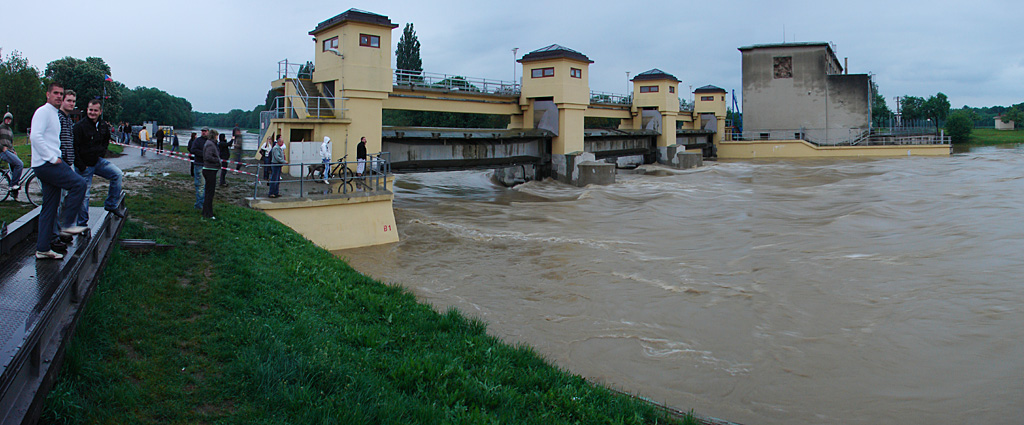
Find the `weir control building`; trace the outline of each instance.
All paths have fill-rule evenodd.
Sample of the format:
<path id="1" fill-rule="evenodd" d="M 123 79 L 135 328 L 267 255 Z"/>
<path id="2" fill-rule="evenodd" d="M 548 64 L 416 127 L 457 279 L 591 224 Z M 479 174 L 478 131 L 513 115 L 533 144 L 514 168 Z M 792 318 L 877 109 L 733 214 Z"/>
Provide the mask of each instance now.
<path id="1" fill-rule="evenodd" d="M 852 144 L 868 135 L 871 121 L 870 75 L 864 74 L 846 74 L 830 44 L 823 42 L 764 44 L 741 47 L 743 87 L 742 92 L 743 130 L 742 137 L 746 140 L 804 140 L 817 145 Z"/>

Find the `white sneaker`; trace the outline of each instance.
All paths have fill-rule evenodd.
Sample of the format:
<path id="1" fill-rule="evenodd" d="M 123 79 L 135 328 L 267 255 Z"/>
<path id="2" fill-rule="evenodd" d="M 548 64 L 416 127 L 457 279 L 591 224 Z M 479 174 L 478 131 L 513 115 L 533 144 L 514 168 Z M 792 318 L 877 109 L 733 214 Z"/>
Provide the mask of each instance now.
<path id="1" fill-rule="evenodd" d="M 82 226 L 73 226 L 61 230 L 61 234 L 77 235 L 82 233 L 89 229 L 88 227 Z"/>
<path id="2" fill-rule="evenodd" d="M 325 183 L 323 184 L 329 184 L 329 181 L 325 179 L 323 182 Z"/>
<path id="3" fill-rule="evenodd" d="M 37 251 L 35 255 L 36 259 L 60 259 L 64 258 L 64 255 L 51 250 L 43 252 Z"/>
<path id="4" fill-rule="evenodd" d="M 15 191 L 20 190 L 20 185 L 13 185 L 11 186 L 10 186 L 9 190 L 11 190 Z"/>

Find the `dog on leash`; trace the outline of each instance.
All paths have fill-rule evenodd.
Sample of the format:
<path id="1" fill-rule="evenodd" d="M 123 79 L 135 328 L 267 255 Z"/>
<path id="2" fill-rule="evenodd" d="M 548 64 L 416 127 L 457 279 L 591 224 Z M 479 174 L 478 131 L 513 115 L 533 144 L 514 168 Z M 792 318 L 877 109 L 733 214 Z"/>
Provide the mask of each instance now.
<path id="1" fill-rule="evenodd" d="M 314 174 L 318 172 L 320 177 L 315 180 L 324 180 L 325 170 L 325 164 L 312 164 L 307 166 L 308 170 L 307 179 L 312 181 L 314 178 Z"/>

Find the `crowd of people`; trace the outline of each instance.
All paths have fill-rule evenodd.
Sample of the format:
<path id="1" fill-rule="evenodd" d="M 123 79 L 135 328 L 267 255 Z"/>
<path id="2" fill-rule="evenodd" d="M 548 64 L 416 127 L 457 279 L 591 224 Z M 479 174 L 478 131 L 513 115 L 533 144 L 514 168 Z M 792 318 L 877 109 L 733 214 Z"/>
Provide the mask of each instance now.
<path id="1" fill-rule="evenodd" d="M 102 119 L 103 105 L 99 99 L 90 100 L 83 118 L 73 123 L 77 93 L 55 82 L 48 85 L 45 103 L 36 110 L 32 118 L 29 135 L 32 154 L 31 167 L 41 183 L 42 201 L 35 255 L 37 259 L 61 259 L 75 236 L 86 231 L 89 219 L 89 191 L 94 175 L 109 180 L 109 187 L 103 208 L 121 219 L 125 215 L 120 208 L 123 172 L 104 157 L 111 140 L 130 145 L 135 137 L 142 147 L 140 155 L 144 155 L 151 140 L 155 139 L 157 152 L 164 152 L 164 140 L 170 138 L 172 151 L 177 152 L 179 145 L 177 135 L 157 127 L 153 136 L 145 124 L 135 132 L 131 124 L 124 122 L 113 128 Z M 242 133 L 236 124 L 230 139 L 216 130 L 204 127 L 199 136 L 193 132 L 186 148 L 191 160 L 190 169 L 194 179 L 195 199 L 194 208 L 200 210 L 202 217 L 214 220 L 213 202 L 220 172 L 219 185 L 225 187 L 229 160 L 233 152 L 237 170 L 242 168 Z M 287 164 L 283 135 L 277 134 L 266 139 L 258 151 L 265 166 L 263 178 L 269 182 L 269 198 L 279 198 L 282 167 Z M 12 113 L 6 113 L 0 126 L 0 160 L 9 163 L 11 170 L 10 190 L 17 193 L 24 166 L 13 146 Z M 333 151 L 330 138 L 325 136 L 320 149 L 325 174 L 329 170 Z M 362 137 L 357 147 L 357 175 L 363 175 L 366 165 L 366 138 Z"/>

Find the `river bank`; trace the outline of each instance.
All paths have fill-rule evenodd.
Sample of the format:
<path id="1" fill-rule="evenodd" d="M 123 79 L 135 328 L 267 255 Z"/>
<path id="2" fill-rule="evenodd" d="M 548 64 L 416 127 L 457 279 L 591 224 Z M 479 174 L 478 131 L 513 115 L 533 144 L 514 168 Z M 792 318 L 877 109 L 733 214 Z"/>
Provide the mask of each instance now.
<path id="1" fill-rule="evenodd" d="M 130 219 L 121 237 L 153 239 L 176 247 L 164 253 L 134 254 L 115 250 L 69 349 L 60 377 L 47 401 L 45 421 L 49 423 L 433 423 L 484 422 L 545 424 L 582 422 L 647 424 L 673 422 L 651 405 L 597 386 L 548 364 L 526 346 L 512 346 L 486 334 L 486 325 L 451 310 L 440 313 L 419 302 L 405 289 L 371 280 L 265 215 L 243 207 L 217 202 L 216 221 L 201 220 L 191 206 L 191 177 L 178 173 L 165 174 L 154 164 L 130 182 Z"/>

